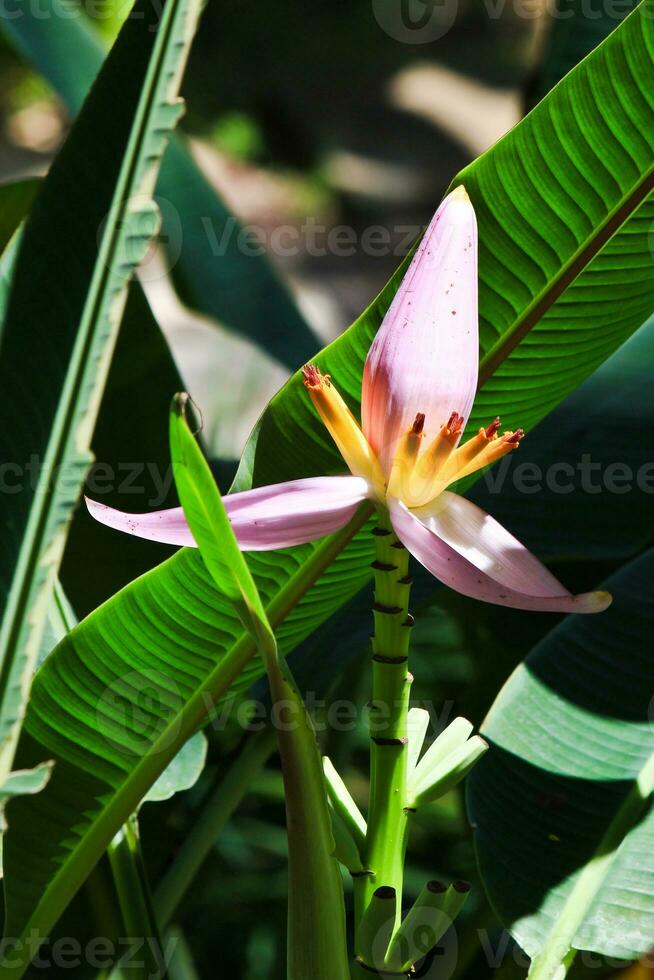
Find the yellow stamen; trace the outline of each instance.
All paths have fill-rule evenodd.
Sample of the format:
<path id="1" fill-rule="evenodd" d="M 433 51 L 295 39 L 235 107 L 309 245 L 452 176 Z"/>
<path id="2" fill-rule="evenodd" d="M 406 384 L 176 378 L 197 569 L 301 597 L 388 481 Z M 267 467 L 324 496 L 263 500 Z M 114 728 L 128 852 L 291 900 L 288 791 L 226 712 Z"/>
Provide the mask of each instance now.
<path id="1" fill-rule="evenodd" d="M 432 501 L 451 484 L 491 464 L 517 448 L 525 432 L 521 429 L 506 432 L 501 436 L 496 435 L 501 423 L 498 417 L 485 428 L 481 428 L 478 433 L 458 448 L 454 448 L 462 427 L 463 419 L 455 413 L 441 431 L 432 444 L 419 459 L 414 471 L 409 506 L 417 507 Z"/>
<path id="2" fill-rule="evenodd" d="M 410 497 L 411 480 L 424 436 L 423 429 L 425 418 L 424 414 L 418 413 L 412 427 L 401 439 L 394 458 L 388 485 L 388 494 L 406 502 Z"/>
<path id="3" fill-rule="evenodd" d="M 418 506 L 425 503 L 436 495 L 437 479 L 453 454 L 463 426 L 463 417 L 453 412 L 448 422 L 441 427 L 440 431 L 418 459 L 411 476 L 409 493 L 407 502 L 412 506 Z"/>
<path id="4" fill-rule="evenodd" d="M 477 434 L 458 447 L 450 458 L 440 474 L 441 478 L 448 483 L 458 479 L 461 472 L 465 470 L 470 472 L 478 468 L 477 459 L 492 443 L 497 441 L 497 432 L 500 427 L 500 420 L 497 416 L 487 427 L 480 428 Z M 468 469 L 472 466 L 472 470 Z"/>
<path id="5" fill-rule="evenodd" d="M 514 432 L 510 431 L 505 432 L 501 437 L 495 437 L 477 454 L 468 462 L 457 470 L 451 482 L 458 480 L 491 464 L 518 448 L 520 442 L 524 436 L 524 431 L 519 429 Z"/>
<path id="6" fill-rule="evenodd" d="M 375 454 L 363 434 L 354 416 L 332 383 L 329 375 L 323 375 L 315 365 L 306 365 L 303 369 L 304 382 L 313 404 L 337 446 L 350 471 L 354 474 L 369 480 L 379 491 L 383 491 L 383 476 Z"/>

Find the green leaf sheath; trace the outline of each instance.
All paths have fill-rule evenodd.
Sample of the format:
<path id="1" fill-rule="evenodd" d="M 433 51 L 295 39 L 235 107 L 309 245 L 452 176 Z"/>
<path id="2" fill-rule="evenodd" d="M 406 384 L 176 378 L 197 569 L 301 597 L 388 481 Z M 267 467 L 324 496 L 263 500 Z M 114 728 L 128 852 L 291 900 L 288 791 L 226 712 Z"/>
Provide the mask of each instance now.
<path id="1" fill-rule="evenodd" d="M 654 554 L 651 550 L 606 581 L 615 599 L 609 610 L 598 617 L 569 617 L 539 644 L 508 681 L 495 702 L 482 729 L 491 749 L 468 777 L 469 807 L 481 870 L 487 891 L 499 917 L 534 961 L 534 977 L 551 980 L 570 947 L 626 959 L 637 958 L 650 948 L 654 925 L 654 813 L 651 794 L 654 787 L 654 734 L 651 721 L 651 694 L 654 684 L 651 638 L 654 621 Z"/>
<path id="2" fill-rule="evenodd" d="M 370 742 L 371 782 L 365 854 L 366 870 L 373 873 L 362 876 L 356 887 L 364 890 L 363 906 L 367 908 L 378 886 L 391 886 L 397 895 L 395 927 L 401 921 L 403 872 L 408 830 L 407 794 L 408 750 L 407 716 L 412 677 L 407 667 L 412 620 L 408 609 L 410 589 L 409 555 L 391 529 L 387 512 L 380 509 L 378 523 L 373 532 L 375 539 L 374 631 L 372 641 L 372 696 L 370 704 Z"/>
<path id="3" fill-rule="evenodd" d="M 186 419 L 189 395 L 179 394 L 173 398 L 169 425 L 171 452 L 175 481 L 186 519 L 205 563 L 219 591 L 231 602 L 249 633 L 259 642 L 266 657 L 275 649 L 275 643 L 260 596 L 250 570 L 233 533 L 220 493 L 210 468 L 199 447 Z"/>
<path id="4" fill-rule="evenodd" d="M 196 1 L 165 8 L 157 35 L 143 27 L 156 23 L 152 12 L 142 21 L 129 21 L 78 121 L 43 184 L 22 235 L 5 316 L 0 353 L 0 379 L 7 413 L 0 437 L 0 457 L 15 467 L 20 493 L 0 495 L 0 525 L 4 532 L 0 564 L 0 731 L 3 747 L 0 759 L 0 779 L 10 768 L 26 694 L 38 651 L 51 590 L 65 544 L 67 522 L 77 499 L 90 457 L 89 446 L 131 276 L 157 227 L 157 214 L 150 197 L 167 136 L 179 116 L 178 85 L 200 9 Z"/>
<path id="5" fill-rule="evenodd" d="M 345 911 L 341 873 L 335 855 L 335 847 L 320 754 L 313 726 L 292 677 L 284 663 L 273 661 L 267 666 L 273 704 L 278 708 L 277 738 L 282 764 L 286 805 L 289 863 L 288 937 L 287 946 L 287 980 L 349 980 L 350 975 L 345 928 Z"/>

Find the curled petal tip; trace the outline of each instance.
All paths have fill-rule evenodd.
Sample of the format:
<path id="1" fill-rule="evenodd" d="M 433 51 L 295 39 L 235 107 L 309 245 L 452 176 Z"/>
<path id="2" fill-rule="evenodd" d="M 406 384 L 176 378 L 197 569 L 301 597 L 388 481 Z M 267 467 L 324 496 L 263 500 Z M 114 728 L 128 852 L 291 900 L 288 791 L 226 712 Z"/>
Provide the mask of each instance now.
<path id="1" fill-rule="evenodd" d="M 602 590 L 599 590 L 573 596 L 574 607 L 569 610 L 573 612 L 585 614 L 592 614 L 605 611 L 611 604 L 613 600 L 612 593 Z"/>
<path id="2" fill-rule="evenodd" d="M 87 509 L 90 514 L 94 516 L 104 510 L 110 509 L 106 505 L 92 499 L 85 495 L 84 495 L 83 499 Z"/>

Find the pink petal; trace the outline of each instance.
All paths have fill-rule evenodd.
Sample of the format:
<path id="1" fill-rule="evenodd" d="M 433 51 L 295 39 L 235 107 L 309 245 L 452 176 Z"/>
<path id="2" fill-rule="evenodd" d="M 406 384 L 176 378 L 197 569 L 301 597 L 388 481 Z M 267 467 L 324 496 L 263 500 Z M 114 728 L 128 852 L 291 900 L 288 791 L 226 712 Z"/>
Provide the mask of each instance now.
<path id="1" fill-rule="evenodd" d="M 244 550 L 269 550 L 305 543 L 332 533 L 341 528 L 353 517 L 358 506 L 369 494 L 369 485 L 362 477 L 349 476 L 321 477 L 286 482 L 226 496 L 223 501 L 240 546 Z"/>
<path id="2" fill-rule="evenodd" d="M 515 608 L 539 611 L 589 613 L 600 612 L 611 603 L 611 595 L 605 592 L 594 592 L 573 596 L 560 585 L 558 594 L 550 593 L 543 594 L 542 589 L 552 587 L 548 578 L 547 585 L 539 585 L 540 592 L 533 593 L 530 589 L 536 572 L 529 562 L 524 591 L 518 590 L 491 576 L 484 570 L 479 568 L 437 535 L 399 501 L 394 501 L 391 510 L 391 520 L 397 535 L 414 557 L 437 578 L 451 588 L 463 594 L 488 602 Z"/>
<path id="3" fill-rule="evenodd" d="M 474 210 L 463 188 L 458 188 L 443 201 L 426 232 L 368 353 L 364 370 L 362 392 L 362 423 L 363 431 L 388 474 L 399 436 L 410 428 L 417 414 L 424 413 L 427 439 L 431 439 L 455 410 L 467 420 L 475 394 L 478 372 L 477 254 L 477 228 Z"/>
<path id="4" fill-rule="evenodd" d="M 137 537 L 177 546 L 197 547 L 195 541 L 187 524 L 181 507 L 140 514 L 123 512 L 86 497 L 85 501 L 90 514 L 96 521 L 109 527 Z"/>
<path id="5" fill-rule="evenodd" d="M 245 551 L 270 550 L 301 544 L 329 534 L 341 528 L 353 517 L 357 507 L 368 495 L 369 489 L 367 482 L 358 476 L 312 478 L 277 484 L 225 496 L 223 500 L 240 547 Z M 195 547 L 195 542 L 184 517 L 182 507 L 144 514 L 132 514 L 119 511 L 87 498 L 86 502 L 90 513 L 96 520 L 112 528 L 140 537 L 168 544 Z"/>
<path id="6" fill-rule="evenodd" d="M 413 514 L 432 532 L 478 569 L 484 572 L 496 581 L 516 591 L 543 597 L 570 595 L 568 591 L 536 557 L 497 521 L 474 503 L 455 493 L 444 491 L 430 504 L 414 510 Z"/>

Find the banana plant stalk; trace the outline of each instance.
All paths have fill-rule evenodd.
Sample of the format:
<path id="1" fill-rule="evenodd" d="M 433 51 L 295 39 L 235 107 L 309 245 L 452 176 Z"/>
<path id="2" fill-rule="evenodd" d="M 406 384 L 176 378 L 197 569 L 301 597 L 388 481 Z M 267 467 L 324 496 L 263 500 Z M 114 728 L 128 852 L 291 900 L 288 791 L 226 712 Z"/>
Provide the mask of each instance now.
<path id="1" fill-rule="evenodd" d="M 174 476 L 185 516 L 216 586 L 233 604 L 243 624 L 256 641 L 266 667 L 278 721 L 277 734 L 285 788 L 289 858 L 287 979 L 295 980 L 349 980 L 350 975 L 345 930 L 345 913 L 341 873 L 336 859 L 321 758 L 311 721 L 289 670 L 279 656 L 275 639 L 247 563 L 242 555 L 213 476 L 185 419 L 188 396 L 180 395 L 174 399 L 170 419 L 170 437 Z"/>

